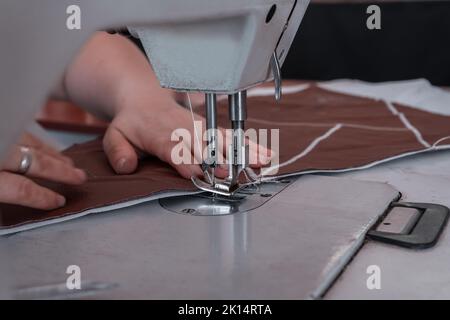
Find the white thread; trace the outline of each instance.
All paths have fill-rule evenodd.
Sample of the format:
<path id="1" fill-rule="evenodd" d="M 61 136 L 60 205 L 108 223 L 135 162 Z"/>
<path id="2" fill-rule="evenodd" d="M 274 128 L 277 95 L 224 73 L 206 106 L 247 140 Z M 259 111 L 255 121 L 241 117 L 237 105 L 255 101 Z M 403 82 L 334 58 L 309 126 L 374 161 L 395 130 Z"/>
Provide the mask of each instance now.
<path id="1" fill-rule="evenodd" d="M 190 97 L 189 92 L 186 92 L 188 100 L 188 104 L 190 111 L 192 119 L 194 132 L 196 138 L 197 144 L 197 145 L 200 149 L 200 160 L 202 160 L 202 152 L 201 154 L 202 145 L 200 142 L 200 140 L 195 123 L 195 120 L 192 106 Z M 195 145 L 194 147 L 194 158 L 196 153 L 195 149 Z"/>
<path id="2" fill-rule="evenodd" d="M 243 184 L 244 186 L 253 185 L 259 185 L 261 182 L 261 175 L 256 174 L 252 168 L 248 167 L 244 169 L 244 172 L 247 179 L 248 183 Z"/>
<path id="3" fill-rule="evenodd" d="M 251 182 L 249 183 L 253 182 L 252 179 L 251 180 L 246 170 L 245 169 L 243 170 L 246 180 L 247 178 L 247 182 Z"/>
<path id="4" fill-rule="evenodd" d="M 447 137 L 443 137 L 436 141 L 433 145 L 434 148 L 438 146 L 439 143 L 448 139 L 450 139 L 450 136 L 445 136 Z"/>
<path id="5" fill-rule="evenodd" d="M 320 136 L 311 142 L 312 143 L 299 154 L 286 161 L 283 163 L 273 167 L 270 167 L 262 171 L 261 174 L 262 176 L 267 174 L 276 169 L 279 169 L 292 163 L 304 157 L 308 154 L 322 141 L 326 139 L 336 132 L 337 130 L 341 129 L 343 125 L 339 123 L 338 123 L 324 134 Z"/>
<path id="6" fill-rule="evenodd" d="M 255 173 L 253 169 L 250 167 L 246 167 L 245 170 L 247 176 L 250 176 L 251 179 L 249 180 L 257 180 L 259 179 L 259 175 Z"/>
<path id="7" fill-rule="evenodd" d="M 404 114 L 398 111 L 395 107 L 390 101 L 384 100 L 384 102 L 388 108 L 392 113 L 394 115 L 398 116 L 401 121 L 405 126 L 407 128 L 415 135 L 418 141 L 419 142 L 423 145 L 428 148 L 432 146 L 428 143 L 428 142 L 424 140 L 419 130 L 411 124 Z"/>

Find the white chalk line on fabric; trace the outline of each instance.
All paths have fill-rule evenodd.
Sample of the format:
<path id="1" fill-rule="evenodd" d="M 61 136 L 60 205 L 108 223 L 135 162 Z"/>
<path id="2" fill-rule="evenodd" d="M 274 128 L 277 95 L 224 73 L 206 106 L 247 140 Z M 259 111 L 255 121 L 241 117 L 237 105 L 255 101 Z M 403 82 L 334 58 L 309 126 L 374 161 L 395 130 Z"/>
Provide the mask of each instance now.
<path id="1" fill-rule="evenodd" d="M 338 123 L 322 135 L 313 140 L 303 151 L 290 159 L 282 163 L 266 169 L 263 169 L 261 173 L 262 177 L 268 173 L 272 172 L 290 164 L 304 157 L 308 154 L 322 141 L 328 138 L 332 135 L 337 131 L 342 128 L 342 124 Z"/>
<path id="2" fill-rule="evenodd" d="M 341 173 L 368 169 L 381 164 L 423 153 L 442 150 L 450 150 L 450 145 L 446 145 L 438 146 L 438 144 L 450 138 L 450 136 L 444 137 L 439 139 L 431 146 L 428 142 L 424 140 L 419 130 L 412 125 L 403 113 L 400 113 L 391 102 L 383 101 L 392 114 L 398 117 L 406 128 L 388 127 L 381 127 L 342 123 L 342 126 L 349 127 L 372 130 L 389 131 L 411 131 L 422 145 L 426 147 L 425 149 L 409 152 L 372 162 L 368 164 L 357 167 L 342 169 L 321 169 L 309 170 L 282 175 L 270 176 L 264 176 L 265 172 L 270 172 L 266 170 L 258 175 L 255 172 L 252 179 L 259 179 L 259 181 L 267 181 L 286 177 L 297 176 L 308 174 L 327 173 Z M 328 127 L 334 124 L 320 123 L 294 122 L 275 122 L 250 118 L 247 120 L 263 124 L 268 124 L 284 126 L 295 126 L 318 127 Z M 267 95 L 272 92 L 272 88 L 263 88 L 267 94 Z M 284 90 L 284 93 L 296 93 L 295 88 L 289 92 L 288 90 Z M 301 156 L 295 160 L 291 159 L 285 162 L 291 163 L 301 158 Z M 310 86 L 302 88 L 300 91 L 307 89 Z"/>
<path id="3" fill-rule="evenodd" d="M 405 126 L 407 128 L 415 135 L 418 142 L 425 146 L 426 148 L 431 147 L 431 145 L 426 141 L 425 141 L 420 132 L 416 127 L 414 127 L 404 114 L 398 111 L 395 107 L 390 101 L 384 100 L 383 101 L 392 114 L 398 117 Z"/>
<path id="4" fill-rule="evenodd" d="M 347 168 L 343 169 L 318 169 L 308 170 L 281 175 L 271 176 L 259 177 L 260 181 L 262 182 L 289 177 L 305 175 L 309 174 L 328 173 L 343 173 L 347 172 L 358 171 L 367 169 L 392 161 L 420 154 L 425 153 L 436 151 L 450 150 L 450 145 L 444 145 L 440 146 L 433 146 L 421 150 L 413 151 L 394 156 L 380 160 L 372 162 L 368 164 L 356 167 Z"/>
<path id="5" fill-rule="evenodd" d="M 280 126 L 295 126 L 316 127 L 327 127 L 334 126 L 336 123 L 324 123 L 302 122 L 280 122 L 258 119 L 253 118 L 249 118 L 246 120 L 257 123 L 270 125 L 269 124 Z M 372 130 L 377 131 L 391 131 L 400 132 L 409 131 L 409 129 L 401 127 L 391 127 L 373 126 L 357 124 L 347 123 L 342 123 L 343 127 Z"/>
<path id="6" fill-rule="evenodd" d="M 380 131 L 410 131 L 414 134 L 416 138 L 426 149 L 407 153 L 371 163 L 360 167 L 334 170 L 310 170 L 300 173 L 295 173 L 287 175 L 268 177 L 269 180 L 288 176 L 318 173 L 335 173 L 346 172 L 356 170 L 361 170 L 375 166 L 379 164 L 417 154 L 438 150 L 445 150 L 450 148 L 450 145 L 440 146 L 436 146 L 441 142 L 447 139 L 450 139 L 450 136 L 441 138 L 431 146 L 428 142 L 424 140 L 419 130 L 412 125 L 403 113 L 400 113 L 390 101 L 383 100 L 385 104 L 392 114 L 398 117 L 406 128 L 388 127 L 383 127 L 363 125 L 347 123 L 342 123 L 340 127 L 346 127 L 371 130 Z M 258 119 L 250 118 L 247 120 L 263 124 L 268 124 L 284 126 L 295 126 L 318 127 L 328 127 L 334 124 L 320 123 L 294 122 L 275 122 Z M 290 94 L 301 92 L 309 88 L 310 84 L 303 84 L 299 85 L 283 86 L 283 93 Z M 273 94 L 273 87 L 268 87 L 266 88 L 257 88 L 249 90 L 249 96 L 269 96 Z M 268 167 L 264 172 L 257 176 L 260 178 L 267 172 L 273 171 L 274 170 Z M 306 154 L 296 159 L 290 159 L 284 163 L 291 163 L 305 156 Z M 307 150 L 305 150 L 297 156 L 303 155 L 301 154 Z M 308 153 L 315 147 L 314 145 Z"/>

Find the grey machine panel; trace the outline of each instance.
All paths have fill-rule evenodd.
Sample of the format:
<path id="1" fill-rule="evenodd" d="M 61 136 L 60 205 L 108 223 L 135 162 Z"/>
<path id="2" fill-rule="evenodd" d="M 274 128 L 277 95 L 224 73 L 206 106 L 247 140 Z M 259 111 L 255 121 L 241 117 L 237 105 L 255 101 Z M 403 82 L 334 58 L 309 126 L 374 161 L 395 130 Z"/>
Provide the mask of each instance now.
<path id="1" fill-rule="evenodd" d="M 92 294 L 93 298 L 198 299 L 288 299 L 317 298 L 322 296 L 363 243 L 366 231 L 374 224 L 392 201 L 398 198 L 399 192 L 387 184 L 321 176 L 305 176 L 298 179 L 260 207 L 248 212 L 219 216 L 193 216 L 174 213 L 163 209 L 157 201 L 109 213 L 99 214 L 68 222 L 10 236 L 4 240 L 9 248 L 11 263 L 14 267 L 10 278 L 14 280 L 15 295 L 48 298 L 70 298 L 72 293 L 65 289 L 68 265 L 79 265 L 85 290 L 78 292 L 76 297 Z"/>
<path id="2" fill-rule="evenodd" d="M 10 265 L 9 263 L 10 259 L 9 250 L 7 250 L 6 244 L 0 241 L 0 300 L 8 299 L 11 298 L 11 285 L 9 276 L 11 272 Z"/>
<path id="3" fill-rule="evenodd" d="M 450 299 L 450 230 L 447 226 L 435 246 L 424 250 L 412 250 L 380 243 L 369 241 L 346 268 L 344 272 L 325 296 L 326 299 Z M 450 207 L 450 151 L 444 151 L 396 161 L 377 167 L 359 172 L 353 172 L 344 176 L 356 179 L 362 179 L 366 181 L 385 181 L 402 191 L 403 201 L 412 201 L 438 203 Z M 375 265 L 379 267 L 380 287 L 368 289 L 366 282 L 370 275 L 368 268 Z"/>

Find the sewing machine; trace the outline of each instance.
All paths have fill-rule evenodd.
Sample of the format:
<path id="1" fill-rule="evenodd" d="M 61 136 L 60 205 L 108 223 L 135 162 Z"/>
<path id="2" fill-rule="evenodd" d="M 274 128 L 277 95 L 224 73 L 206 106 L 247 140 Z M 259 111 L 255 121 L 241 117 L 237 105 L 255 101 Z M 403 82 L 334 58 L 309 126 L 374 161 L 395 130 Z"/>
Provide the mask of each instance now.
<path id="1" fill-rule="evenodd" d="M 229 196 L 239 189 L 239 176 L 249 163 L 248 147 L 245 142 L 245 131 L 247 89 L 273 78 L 275 82 L 275 98 L 280 101 L 282 93 L 281 68 L 310 0 L 290 1 L 257 1 L 239 2 L 238 10 L 217 19 L 210 17 L 188 22 L 174 23 L 159 25 L 149 28 L 144 27 L 128 28 L 133 36 L 140 38 L 160 82 L 163 87 L 179 91 L 199 91 L 205 93 L 207 141 L 207 155 L 203 162 L 206 182 L 196 178 L 192 179 L 195 185 L 200 189 L 214 193 Z M 227 158 L 229 169 L 229 178 L 222 180 L 216 179 L 214 172 L 219 160 L 217 124 L 217 94 L 228 94 L 229 113 L 233 134 L 227 153 Z M 230 9 L 234 6 L 227 1 L 226 8 Z M 248 11 L 241 7 L 249 5 Z M 208 6 L 215 7 L 209 2 Z"/>
<path id="2" fill-rule="evenodd" d="M 260 186 L 264 193 L 248 195 L 244 203 L 238 199 L 220 200 L 213 207 L 218 214 L 209 217 L 211 206 L 193 216 L 191 209 L 202 205 L 192 199 L 171 198 L 80 219 L 10 236 L 0 243 L 2 262 L 10 262 L 14 269 L 0 264 L 0 283 L 7 283 L 13 289 L 0 296 L 30 298 L 68 298 L 92 296 L 96 298 L 238 299 L 359 298 L 395 298 L 407 292 L 407 297 L 448 297 L 448 259 L 449 232 L 445 231 L 438 246 L 427 251 L 415 251 L 373 242 L 363 246 L 368 230 L 383 225 L 383 214 L 402 190 L 408 200 L 450 204 L 446 187 L 450 178 L 444 174 L 450 170 L 449 152 L 388 164 L 366 171 L 344 174 L 354 179 L 309 176 Z M 181 10 L 176 10 L 181 0 L 112 0 L 78 1 L 84 16 L 81 30 L 66 30 L 65 25 L 67 1 L 51 0 L 35 2 L 7 0 L 1 3 L 0 36 L 8 45 L 0 50 L 2 113 L 0 120 L 0 154 L 19 133 L 59 76 L 73 55 L 93 31 L 130 26 L 129 31 L 143 40 L 162 85 L 179 90 L 204 91 L 209 129 L 215 128 L 216 94 L 229 94 L 232 127 L 237 132 L 232 151 L 230 177 L 224 181 L 195 181 L 204 190 L 228 196 L 238 189 L 237 178 L 246 165 L 246 150 L 239 129 L 243 129 L 245 118 L 245 89 L 272 78 L 276 79 L 277 97 L 281 96 L 279 71 L 308 1 L 229 0 L 192 0 Z M 82 268 L 82 290 L 69 291 L 65 286 L 67 266 L 75 264 Z M 376 264 L 382 269 L 383 291 L 366 288 L 367 267 Z M 216 151 L 215 136 L 212 129 L 208 140 L 209 157 L 205 161 L 207 170 L 214 170 Z M 428 270 L 430 279 L 421 280 L 415 275 Z M 24 12 L 34 12 L 33 20 L 23 16 Z M 429 188 L 421 188 L 425 179 Z M 27 94 L 18 94 L 18 87 Z M 430 256 L 436 263 L 430 266 Z"/>
<path id="3" fill-rule="evenodd" d="M 137 0 L 129 2 L 105 0 L 87 1 L 77 1 L 81 15 L 80 28 L 73 30 L 66 28 L 66 9 L 75 3 L 48 0 L 37 4 L 31 4 L 25 1 L 7 1 L 2 4 L 2 12 L 9 12 L 1 21 L 2 30 L 0 36 L 10 45 L 0 53 L 2 67 L 0 95 L 5 109 L 0 124 L 0 134 L 3 138 L 0 144 L 0 155 L 20 133 L 26 122 L 31 120 L 33 113 L 43 100 L 61 74 L 73 55 L 94 31 L 122 29 L 126 26 L 131 34 L 141 39 L 161 85 L 179 91 L 193 91 L 205 93 L 205 102 L 207 114 L 208 153 L 203 165 L 208 181 L 194 180 L 198 188 L 225 195 L 232 195 L 239 187 L 238 180 L 240 173 L 248 166 L 248 149 L 245 144 L 244 131 L 246 115 L 246 89 L 274 78 L 276 86 L 275 98 L 281 99 L 281 79 L 280 68 L 287 54 L 310 0 L 235 0 L 231 1 L 211 0 L 180 1 L 176 0 Z M 217 165 L 216 94 L 229 94 L 230 121 L 234 134 L 228 153 L 230 173 L 228 178 L 222 181 L 214 179 L 214 169 Z M 23 17 L 20 11 L 35 11 L 33 18 Z M 13 94 L 18 86 L 24 89 L 28 95 Z M 49 52 L 56 42 L 59 47 Z M 29 68 L 21 67 L 29 61 Z M 20 112 L 16 111 L 20 105 Z"/>

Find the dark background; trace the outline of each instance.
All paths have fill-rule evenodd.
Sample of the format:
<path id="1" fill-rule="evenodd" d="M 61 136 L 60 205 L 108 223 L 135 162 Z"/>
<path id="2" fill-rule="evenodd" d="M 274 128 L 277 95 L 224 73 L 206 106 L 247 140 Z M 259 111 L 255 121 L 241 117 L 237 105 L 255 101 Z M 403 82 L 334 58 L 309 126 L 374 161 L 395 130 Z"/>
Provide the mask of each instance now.
<path id="1" fill-rule="evenodd" d="M 380 2 L 375 1 L 368 3 L 346 3 L 330 4 L 314 3 L 310 4 L 296 38 L 283 67 L 283 78 L 290 78 L 324 80 L 339 78 L 354 78 L 370 81 L 383 81 L 408 79 L 421 77 L 426 78 L 436 85 L 450 85 L 450 1 Z M 367 17 L 366 10 L 369 4 L 378 4 L 381 9 L 381 30 L 368 30 L 366 26 Z"/>

